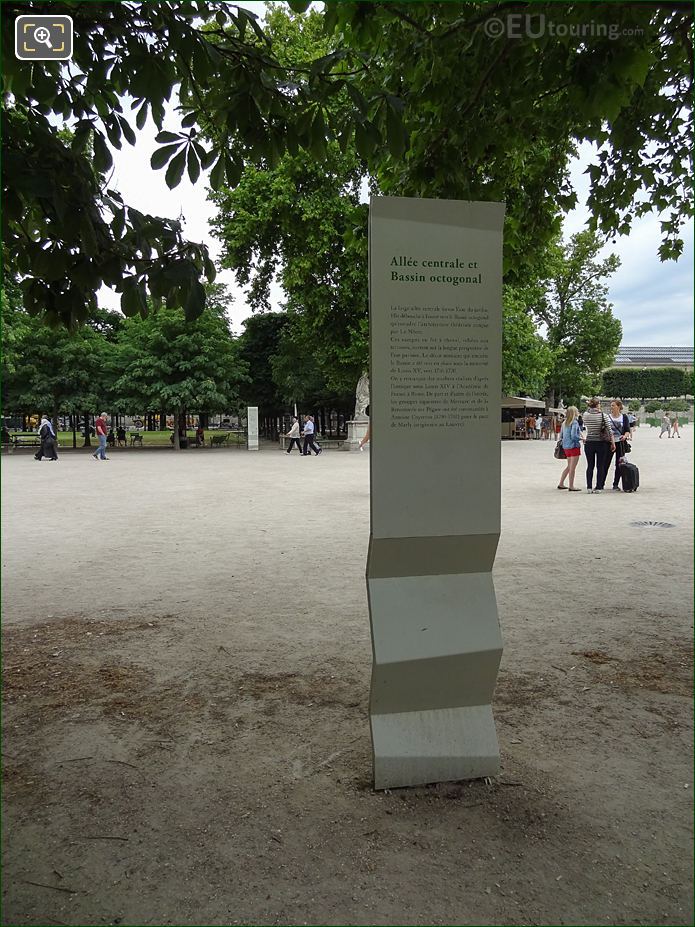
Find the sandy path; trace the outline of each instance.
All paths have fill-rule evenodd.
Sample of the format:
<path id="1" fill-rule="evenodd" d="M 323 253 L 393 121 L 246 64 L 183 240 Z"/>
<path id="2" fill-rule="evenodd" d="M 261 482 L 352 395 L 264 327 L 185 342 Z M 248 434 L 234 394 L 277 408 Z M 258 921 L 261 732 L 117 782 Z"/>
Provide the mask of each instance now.
<path id="1" fill-rule="evenodd" d="M 375 794 L 370 789 L 370 750 L 366 708 L 371 659 L 364 578 L 368 525 L 368 455 L 326 451 L 318 460 L 264 451 L 116 452 L 106 465 L 66 451 L 58 464 L 35 463 L 27 453 L 3 458 L 3 592 L 5 628 L 5 924 L 320 924 L 686 924 L 692 921 L 691 863 L 692 429 L 669 441 L 642 427 L 633 448 L 643 484 L 636 496 L 559 493 L 550 442 L 503 444 L 503 532 L 494 574 L 506 648 L 495 702 L 504 773 L 492 786 L 477 782 Z M 673 528 L 635 528 L 631 521 L 672 522 Z"/>

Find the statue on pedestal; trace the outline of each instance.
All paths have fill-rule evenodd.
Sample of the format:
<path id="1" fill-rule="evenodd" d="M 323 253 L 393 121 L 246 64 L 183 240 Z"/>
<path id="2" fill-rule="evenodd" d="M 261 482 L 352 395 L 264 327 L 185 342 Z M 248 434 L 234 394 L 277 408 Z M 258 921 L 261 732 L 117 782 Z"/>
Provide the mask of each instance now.
<path id="1" fill-rule="evenodd" d="M 344 449 L 353 451 L 360 449 L 360 443 L 366 434 L 369 421 L 369 417 L 365 410 L 367 409 L 370 403 L 369 382 L 369 374 L 365 372 L 360 378 L 356 390 L 356 401 L 354 418 L 347 423 L 348 429 L 348 434 Z"/>
<path id="2" fill-rule="evenodd" d="M 356 402 L 354 418 L 355 421 L 367 421 L 368 417 L 365 411 L 370 402 L 369 381 L 368 373 L 363 373 L 357 385 L 356 392 Z"/>

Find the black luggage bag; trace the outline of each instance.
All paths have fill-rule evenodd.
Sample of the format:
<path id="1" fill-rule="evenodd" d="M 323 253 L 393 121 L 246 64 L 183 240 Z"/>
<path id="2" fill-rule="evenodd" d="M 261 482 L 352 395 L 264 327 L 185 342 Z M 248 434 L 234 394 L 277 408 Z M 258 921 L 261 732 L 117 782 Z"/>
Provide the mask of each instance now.
<path id="1" fill-rule="evenodd" d="M 629 463 L 625 463 L 620 468 L 620 473 L 623 492 L 635 492 L 639 486 L 639 470 L 636 465 Z"/>

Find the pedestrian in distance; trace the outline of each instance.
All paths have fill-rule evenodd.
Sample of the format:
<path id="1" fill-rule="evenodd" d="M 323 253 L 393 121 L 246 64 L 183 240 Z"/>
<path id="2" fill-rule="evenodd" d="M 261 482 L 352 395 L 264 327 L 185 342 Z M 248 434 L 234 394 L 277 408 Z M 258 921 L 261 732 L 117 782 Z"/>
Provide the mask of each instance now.
<path id="1" fill-rule="evenodd" d="M 322 449 L 316 446 L 314 438 L 315 429 L 313 417 L 309 415 L 305 416 L 303 432 L 304 439 L 303 456 L 310 456 L 310 451 L 313 450 L 317 457 L 322 451 Z"/>
<path id="2" fill-rule="evenodd" d="M 293 416 L 291 428 L 288 433 L 283 436 L 290 439 L 289 445 L 286 453 L 290 454 L 296 444 L 296 446 L 301 456 L 302 450 L 300 436 L 300 426 L 297 418 Z"/>
<path id="3" fill-rule="evenodd" d="M 628 415 L 623 412 L 623 402 L 616 399 L 611 402 L 609 417 L 614 444 L 614 451 L 615 467 L 613 483 L 612 487 L 613 491 L 620 491 L 620 461 L 625 458 L 627 441 L 631 438 L 631 430 Z M 606 476 L 610 468 L 611 458 L 609 457 L 606 464 Z"/>
<path id="4" fill-rule="evenodd" d="M 586 432 L 584 447 L 587 460 L 586 483 L 588 493 L 601 493 L 604 488 L 610 454 L 615 452 L 615 444 L 609 418 L 600 408 L 600 402 L 596 397 L 589 400 L 588 407 L 583 416 L 583 421 Z M 596 471 L 596 486 L 592 488 L 594 473 Z"/>
<path id="5" fill-rule="evenodd" d="M 108 426 L 106 413 L 101 413 L 97 418 L 95 422 L 95 431 L 100 445 L 92 455 L 95 460 L 106 460 L 110 459 L 106 456 L 107 430 Z"/>
<path id="6" fill-rule="evenodd" d="M 540 441 L 542 429 L 542 419 L 540 415 L 535 418 L 535 439 Z"/>
<path id="7" fill-rule="evenodd" d="M 567 489 L 571 492 L 581 492 L 580 488 L 574 486 L 576 469 L 581 455 L 581 447 L 582 435 L 578 420 L 578 408 L 571 405 L 567 410 L 566 417 L 562 427 L 561 434 L 562 445 L 565 455 L 566 465 L 561 474 L 560 481 L 557 488 L 562 490 Z M 565 481 L 568 477 L 570 486 L 565 486 Z"/>
<path id="8" fill-rule="evenodd" d="M 659 435 L 659 439 L 662 438 L 664 433 L 667 433 L 667 437 L 670 438 L 671 436 L 671 421 L 669 417 L 667 412 L 664 412 L 661 422 L 661 430 Z"/>
<path id="9" fill-rule="evenodd" d="M 44 456 L 49 460 L 54 461 L 58 461 L 57 448 L 57 441 L 55 432 L 52 423 L 47 415 L 43 415 L 38 430 L 41 443 L 39 451 L 34 455 L 36 460 L 41 460 Z"/>
<path id="10" fill-rule="evenodd" d="M 675 438 L 677 436 L 680 440 L 681 436 L 680 433 L 678 416 L 676 415 L 672 421 L 672 433 L 671 437 Z"/>

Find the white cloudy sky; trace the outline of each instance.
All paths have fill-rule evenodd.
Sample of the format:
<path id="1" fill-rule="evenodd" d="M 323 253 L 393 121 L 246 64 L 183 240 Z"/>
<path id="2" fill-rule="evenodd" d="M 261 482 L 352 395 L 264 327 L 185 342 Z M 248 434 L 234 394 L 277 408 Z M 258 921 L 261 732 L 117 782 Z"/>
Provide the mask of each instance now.
<path id="1" fill-rule="evenodd" d="M 657 252 L 661 241 L 658 216 L 650 215 L 636 221 L 631 236 L 620 238 L 605 251 L 618 253 L 622 263 L 620 269 L 610 280 L 610 298 L 623 326 L 623 345 L 693 345 L 693 221 L 686 227 L 686 250 L 678 262 L 660 263 Z M 186 237 L 190 240 L 207 243 L 213 258 L 219 255 L 219 243 L 210 235 L 209 222 L 215 209 L 207 200 L 207 189 L 203 176 L 194 187 L 186 178 L 171 192 L 164 182 L 164 171 L 152 171 L 148 162 L 157 145 L 154 140 L 156 130 L 150 121 L 144 130 L 138 134 L 136 147 L 125 144 L 122 150 L 113 152 L 115 169 L 111 184 L 120 191 L 128 203 L 147 213 L 172 218 L 183 216 Z M 579 195 L 579 205 L 566 219 L 566 231 L 568 235 L 580 230 L 589 214 L 584 205 L 589 180 L 584 173 L 591 152 L 587 145 L 572 168 L 572 181 Z M 250 314 L 243 290 L 237 286 L 232 272 L 222 272 L 217 280 L 226 283 L 235 300 L 230 311 L 233 329 L 240 333 L 243 320 Z M 103 305 L 118 309 L 119 296 L 104 287 L 100 296 Z M 179 127 L 177 116 L 172 110 L 167 117 L 166 128 L 176 131 Z M 282 291 L 276 287 L 274 293 L 277 303 L 282 299 Z M 260 4 L 247 3 L 259 11 Z"/>

